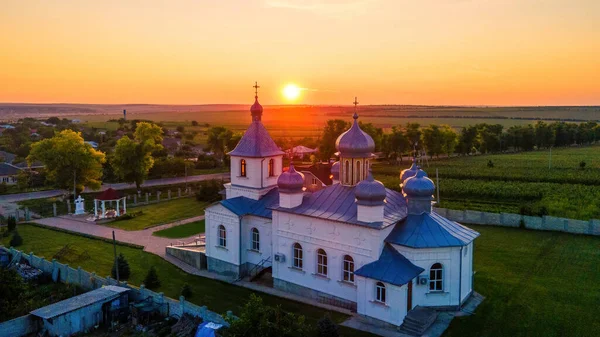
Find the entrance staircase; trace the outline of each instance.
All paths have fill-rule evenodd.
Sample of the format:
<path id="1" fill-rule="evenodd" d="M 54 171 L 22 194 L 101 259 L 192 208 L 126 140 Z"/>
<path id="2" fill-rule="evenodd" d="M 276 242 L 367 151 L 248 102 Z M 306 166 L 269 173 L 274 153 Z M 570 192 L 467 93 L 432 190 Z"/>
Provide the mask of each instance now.
<path id="1" fill-rule="evenodd" d="M 408 312 L 407 316 L 404 319 L 403 323 L 400 327 L 399 331 L 402 333 L 413 336 L 422 336 L 427 329 L 434 323 L 437 317 L 437 313 L 434 309 L 418 306 Z"/>

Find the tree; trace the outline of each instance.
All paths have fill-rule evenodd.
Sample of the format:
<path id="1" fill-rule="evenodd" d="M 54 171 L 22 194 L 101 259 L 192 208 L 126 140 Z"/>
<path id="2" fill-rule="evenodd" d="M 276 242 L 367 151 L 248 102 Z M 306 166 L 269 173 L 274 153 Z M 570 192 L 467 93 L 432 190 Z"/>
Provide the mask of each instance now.
<path id="1" fill-rule="evenodd" d="M 310 328 L 307 324 L 304 316 L 297 316 L 292 313 L 284 312 L 280 306 L 273 307 L 267 306 L 263 303 L 262 299 L 254 294 L 251 294 L 250 299 L 244 306 L 241 311 L 238 319 L 226 318 L 231 327 L 224 330 L 222 334 L 225 337 L 305 337 L 313 335 Z"/>
<path id="2" fill-rule="evenodd" d="M 8 231 L 12 231 L 16 229 L 17 223 L 16 218 L 13 216 L 9 216 L 7 219 L 7 225 Z"/>
<path id="3" fill-rule="evenodd" d="M 19 233 L 15 230 L 9 244 L 10 244 L 11 247 L 18 247 L 22 245 L 23 244 L 23 240 Z"/>
<path id="4" fill-rule="evenodd" d="M 3 322 L 9 319 L 13 318 L 13 313 L 19 306 L 22 301 L 23 294 L 26 292 L 27 287 L 25 283 L 14 269 L 10 269 L 0 268 L 0 309 L 0 322 Z"/>
<path id="5" fill-rule="evenodd" d="M 179 133 L 183 133 L 185 129 L 186 128 L 182 125 L 180 125 L 176 127 L 176 129 Z"/>
<path id="6" fill-rule="evenodd" d="M 318 337 L 339 337 L 339 333 L 337 324 L 333 322 L 328 314 L 327 314 L 317 322 Z"/>
<path id="7" fill-rule="evenodd" d="M 335 144 L 338 137 L 352 125 L 344 120 L 336 119 L 334 120 L 328 120 L 322 134 L 319 149 L 319 155 L 321 160 L 329 160 L 333 155 L 336 151 Z"/>
<path id="8" fill-rule="evenodd" d="M 408 140 L 411 147 L 412 148 L 421 149 L 420 145 L 422 133 L 420 128 L 420 124 L 416 123 L 407 123 L 404 132 Z"/>
<path id="9" fill-rule="evenodd" d="M 211 127 L 208 131 L 208 137 L 206 146 L 205 150 L 213 152 L 220 163 L 222 163 L 226 152 L 233 150 L 241 138 L 241 135 L 234 134 L 231 130 L 221 126 L 217 126 L 215 127 Z"/>
<path id="10" fill-rule="evenodd" d="M 161 284 L 158 275 L 154 266 L 152 266 L 149 270 L 143 282 L 146 288 L 151 289 L 151 290 L 159 288 Z"/>
<path id="11" fill-rule="evenodd" d="M 365 123 L 359 122 L 359 125 L 362 130 L 370 136 L 374 140 L 375 146 L 375 152 L 381 151 L 383 138 L 383 130 L 384 129 L 375 127 L 372 123 Z"/>
<path id="12" fill-rule="evenodd" d="M 145 122 L 140 122 L 136 124 L 136 130 L 134 134 L 134 139 L 127 137 L 123 137 L 117 142 L 111 165 L 115 174 L 126 182 L 136 184 L 136 188 L 139 190 L 143 182 L 147 179 L 149 171 L 154 164 L 153 152 L 162 149 L 162 129 L 157 125 Z"/>
<path id="13" fill-rule="evenodd" d="M 448 156 L 455 152 L 457 144 L 458 135 L 450 126 L 446 125 L 442 125 L 441 129 L 442 141 L 441 139 L 442 145 L 442 153 L 444 153 Z"/>
<path id="14" fill-rule="evenodd" d="M 431 124 L 422 131 L 423 146 L 431 158 L 435 155 L 439 156 L 439 154 L 443 152 L 442 146 L 443 144 L 442 133 L 439 126 Z"/>
<path id="15" fill-rule="evenodd" d="M 191 123 L 192 126 L 198 126 L 199 125 L 197 121 L 193 120 Z"/>
<path id="16" fill-rule="evenodd" d="M 192 298 L 193 294 L 191 287 L 188 283 L 185 283 L 182 288 L 181 291 L 181 297 L 182 295 L 185 299 L 189 299 Z"/>
<path id="17" fill-rule="evenodd" d="M 51 138 L 43 140 L 33 144 L 27 160 L 30 164 L 36 161 L 40 161 L 45 165 L 46 175 L 46 179 L 52 182 L 60 188 L 73 188 L 73 194 L 75 195 L 77 190 L 82 191 L 86 186 L 95 189 L 99 189 L 101 185 L 102 171 L 102 165 L 105 161 L 105 154 L 92 148 L 89 144 L 85 143 L 80 133 L 69 130 L 64 130 Z"/>
<path id="18" fill-rule="evenodd" d="M 118 257 L 117 258 L 117 263 L 119 274 L 119 279 L 121 280 L 125 280 L 129 279 L 130 273 L 130 269 L 129 265 L 127 261 L 122 253 L 119 253 Z M 114 263 L 111 272 L 111 276 L 116 279 L 116 270 L 115 265 Z"/>
<path id="19" fill-rule="evenodd" d="M 465 126 L 461 131 L 458 141 L 458 152 L 462 154 L 467 155 L 473 153 L 474 149 L 478 147 L 477 140 L 478 130 L 476 126 Z"/>

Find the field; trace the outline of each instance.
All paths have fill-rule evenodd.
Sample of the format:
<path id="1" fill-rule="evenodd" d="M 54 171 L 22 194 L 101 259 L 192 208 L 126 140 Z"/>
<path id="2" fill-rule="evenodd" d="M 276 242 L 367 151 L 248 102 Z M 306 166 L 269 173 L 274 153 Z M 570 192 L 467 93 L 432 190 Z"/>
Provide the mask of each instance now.
<path id="1" fill-rule="evenodd" d="M 175 199 L 170 201 L 162 201 L 159 203 L 127 208 L 130 214 L 142 213 L 131 219 L 117 220 L 106 224 L 111 227 L 127 230 L 140 230 L 159 225 L 170 223 L 177 220 L 189 218 L 203 214 L 207 204 L 198 201 L 192 197 Z"/>
<path id="2" fill-rule="evenodd" d="M 549 168 L 550 155 L 548 151 L 538 151 L 513 154 L 506 154 L 445 158 L 422 163 L 423 167 L 435 182 L 435 169 L 439 170 L 441 202 L 440 207 L 459 209 L 467 209 L 494 212 L 530 213 L 534 215 L 548 214 L 555 216 L 586 220 L 600 218 L 600 146 L 559 149 L 552 150 L 552 168 Z M 377 179 L 382 181 L 388 188 L 399 189 L 399 171 L 409 166 L 408 162 L 401 167 L 381 163 L 374 166 L 374 174 Z M 580 162 L 585 162 L 585 169 L 580 167 Z M 493 162 L 493 167 L 488 167 L 489 160 Z"/>
<path id="3" fill-rule="evenodd" d="M 170 238 L 186 238 L 196 234 L 203 233 L 205 232 L 205 220 L 201 220 L 199 221 L 193 222 L 169 228 L 154 232 L 153 235 L 161 237 Z"/>

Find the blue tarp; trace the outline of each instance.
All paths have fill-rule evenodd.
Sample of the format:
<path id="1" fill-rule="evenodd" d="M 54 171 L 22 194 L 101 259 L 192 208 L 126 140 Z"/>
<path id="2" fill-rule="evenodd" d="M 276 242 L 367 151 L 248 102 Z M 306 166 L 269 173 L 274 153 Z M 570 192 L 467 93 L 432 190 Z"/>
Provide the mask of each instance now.
<path id="1" fill-rule="evenodd" d="M 195 337 L 215 337 L 216 335 L 216 330 L 221 329 L 222 325 L 210 322 L 204 322 L 200 324 L 199 324 L 198 328 L 196 332 Z"/>

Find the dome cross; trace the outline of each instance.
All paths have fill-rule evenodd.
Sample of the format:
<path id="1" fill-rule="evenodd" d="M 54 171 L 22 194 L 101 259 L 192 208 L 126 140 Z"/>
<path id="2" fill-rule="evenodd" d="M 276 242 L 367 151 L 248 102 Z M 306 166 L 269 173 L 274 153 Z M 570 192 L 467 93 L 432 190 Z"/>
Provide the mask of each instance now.
<path id="1" fill-rule="evenodd" d="M 255 81 L 255 85 L 252 87 L 255 88 L 255 98 L 257 98 L 258 94 L 258 88 L 260 88 L 260 86 L 258 86 L 257 81 Z"/>

